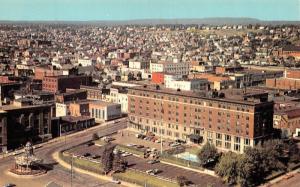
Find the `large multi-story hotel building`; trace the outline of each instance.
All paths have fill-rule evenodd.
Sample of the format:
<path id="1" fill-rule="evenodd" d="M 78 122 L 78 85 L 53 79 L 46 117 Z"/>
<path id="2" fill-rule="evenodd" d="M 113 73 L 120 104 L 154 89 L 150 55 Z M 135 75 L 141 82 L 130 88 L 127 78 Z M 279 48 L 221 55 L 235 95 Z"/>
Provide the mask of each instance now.
<path id="1" fill-rule="evenodd" d="M 180 139 L 200 143 L 211 142 L 221 150 L 229 150 L 242 153 L 247 146 L 253 146 L 262 140 L 272 135 L 273 131 L 272 122 L 273 124 L 273 102 L 268 100 L 268 93 L 263 92 L 256 90 L 241 90 L 231 89 L 221 93 L 214 92 L 200 93 L 159 88 L 159 86 L 154 87 L 146 86 L 129 88 L 128 95 L 129 128 L 141 132 L 146 132 L 150 131 L 164 138 L 173 139 Z"/>

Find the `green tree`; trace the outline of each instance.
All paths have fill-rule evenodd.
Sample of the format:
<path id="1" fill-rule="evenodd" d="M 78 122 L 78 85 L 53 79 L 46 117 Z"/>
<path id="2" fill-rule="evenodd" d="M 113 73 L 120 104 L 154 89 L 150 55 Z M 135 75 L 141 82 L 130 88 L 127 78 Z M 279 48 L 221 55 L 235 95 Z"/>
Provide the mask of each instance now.
<path id="1" fill-rule="evenodd" d="M 94 141 L 99 139 L 99 137 L 97 133 L 94 133 L 92 136 L 92 140 Z"/>
<path id="2" fill-rule="evenodd" d="M 262 182 L 266 175 L 265 171 L 264 164 L 262 164 L 264 160 L 264 158 L 261 152 L 258 148 L 247 148 L 244 153 L 239 160 L 238 165 L 238 172 L 239 176 L 238 181 L 241 186 L 254 186 Z"/>
<path id="3" fill-rule="evenodd" d="M 177 183 L 180 187 L 185 186 L 190 184 L 190 182 L 185 176 L 181 175 L 179 176 L 177 176 L 176 179 Z"/>
<path id="4" fill-rule="evenodd" d="M 114 155 L 113 162 L 113 170 L 116 172 L 123 172 L 125 171 L 128 164 L 128 162 L 122 157 L 120 152 L 118 152 L 118 153 Z"/>
<path id="5" fill-rule="evenodd" d="M 208 164 L 212 162 L 215 162 L 218 157 L 219 156 L 216 148 L 213 144 L 207 143 L 206 143 L 201 149 L 198 154 L 199 155 L 197 155 L 200 161 L 200 163 L 202 166 L 206 166 Z"/>
<path id="6" fill-rule="evenodd" d="M 285 166 L 283 162 L 282 162 L 285 155 L 284 153 L 285 145 L 282 140 L 274 139 L 275 140 L 270 140 L 266 141 L 261 145 L 258 146 L 258 148 L 262 157 L 264 158 L 263 162 L 261 163 L 263 168 L 266 170 L 264 171 L 266 174 L 270 174 L 273 170 L 278 170 L 285 169 Z"/>
<path id="7" fill-rule="evenodd" d="M 232 152 L 228 152 L 224 154 L 223 154 L 221 158 L 220 157 L 220 162 L 218 163 L 216 167 L 215 172 L 224 179 L 225 182 L 231 185 L 235 184 L 237 182 L 238 176 L 238 164 L 240 157 L 241 156 L 237 154 Z"/>
<path id="8" fill-rule="evenodd" d="M 114 154 L 113 156 L 113 151 L 115 147 L 116 146 L 109 143 L 107 144 L 105 144 L 104 147 L 103 153 L 101 159 L 101 161 L 104 173 L 106 174 L 112 170 L 113 166 L 113 160 Z"/>
<path id="9" fill-rule="evenodd" d="M 294 141 L 290 140 L 286 145 L 286 148 L 288 153 L 289 161 L 292 162 L 300 162 L 300 151 L 298 146 Z"/>

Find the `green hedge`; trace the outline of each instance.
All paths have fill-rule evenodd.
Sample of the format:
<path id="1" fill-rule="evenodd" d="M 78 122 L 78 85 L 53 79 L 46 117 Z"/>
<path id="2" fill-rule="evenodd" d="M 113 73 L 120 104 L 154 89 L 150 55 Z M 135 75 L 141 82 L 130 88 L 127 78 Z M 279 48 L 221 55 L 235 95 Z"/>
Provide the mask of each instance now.
<path id="1" fill-rule="evenodd" d="M 178 187 L 180 186 L 176 183 L 171 182 L 160 179 L 154 176 L 150 176 L 150 175 L 144 173 L 138 172 L 131 170 L 127 170 L 126 172 L 122 173 L 117 173 L 113 174 L 113 178 L 135 184 L 142 186 L 145 186 L 145 183 L 147 187 Z"/>
<path id="2" fill-rule="evenodd" d="M 100 174 L 104 174 L 102 167 L 103 166 L 99 163 L 95 163 L 91 161 L 74 157 L 73 158 L 73 166 L 81 169 L 96 173 Z M 71 164 L 71 156 L 67 153 L 65 153 L 59 152 L 59 158 L 68 163 L 69 164 Z"/>

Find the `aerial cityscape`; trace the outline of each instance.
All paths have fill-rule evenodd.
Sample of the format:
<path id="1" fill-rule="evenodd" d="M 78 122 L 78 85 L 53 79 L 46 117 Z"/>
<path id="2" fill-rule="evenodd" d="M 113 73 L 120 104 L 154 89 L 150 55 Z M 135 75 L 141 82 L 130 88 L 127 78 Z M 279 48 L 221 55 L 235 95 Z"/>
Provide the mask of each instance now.
<path id="1" fill-rule="evenodd" d="M 296 0 L 226 0 L 80 0 L 76 1 L 66 0 L 11 0 L 6 2 L 0 1 L 0 175 L 0 187 L 139 187 L 227 187 L 231 186 L 250 187 L 300 187 L 300 1 Z"/>

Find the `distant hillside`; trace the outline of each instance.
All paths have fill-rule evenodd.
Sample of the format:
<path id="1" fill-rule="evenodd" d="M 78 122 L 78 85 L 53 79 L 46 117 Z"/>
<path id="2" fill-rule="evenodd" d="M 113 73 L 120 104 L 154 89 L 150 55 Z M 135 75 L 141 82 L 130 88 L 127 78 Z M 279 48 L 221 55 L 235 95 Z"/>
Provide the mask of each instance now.
<path id="1" fill-rule="evenodd" d="M 114 26 L 115 25 L 160 25 L 171 24 L 173 25 L 178 24 L 182 24 L 186 25 L 195 24 L 199 25 L 203 24 L 208 25 L 238 25 L 236 24 L 243 25 L 253 24 L 270 25 L 295 24 L 299 26 L 300 22 L 300 21 L 265 21 L 257 19 L 251 18 L 227 18 L 221 17 L 223 18 L 214 17 L 216 18 L 211 18 L 189 19 L 148 19 L 128 20 L 114 21 L 104 20 L 82 21 L 7 21 L 5 20 L 1 21 L 0 19 L 0 23 L 11 24 L 67 24 L 100 25 Z"/>

